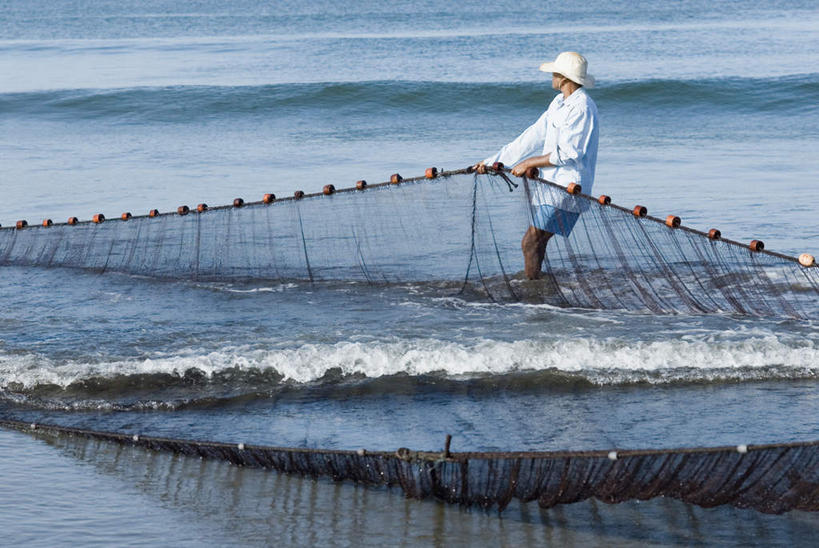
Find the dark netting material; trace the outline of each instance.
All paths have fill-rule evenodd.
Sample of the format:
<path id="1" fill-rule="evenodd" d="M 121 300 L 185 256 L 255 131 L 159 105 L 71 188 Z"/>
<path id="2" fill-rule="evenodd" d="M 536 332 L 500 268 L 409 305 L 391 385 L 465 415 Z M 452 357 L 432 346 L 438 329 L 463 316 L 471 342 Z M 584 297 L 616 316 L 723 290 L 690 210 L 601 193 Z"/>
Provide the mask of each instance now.
<path id="1" fill-rule="evenodd" d="M 631 209 L 599 203 L 595 197 L 568 193 L 565 188 L 545 181 L 510 177 L 504 170 L 480 176 L 461 170 L 439 175 L 323 194 L 207 209 L 121 219 L 0 229 L 0 264 L 75 267 L 169 278 L 206 280 L 357 281 L 374 284 L 415 283 L 450 292 L 466 289 L 470 295 L 498 301 L 517 300 L 587 308 L 636 310 L 657 313 L 732 313 L 800 318 L 813 317 L 819 308 L 819 268 L 801 265 L 797 259 L 723 239 L 711 240 L 707 234 L 684 227 L 667 226 L 663 219 L 636 216 Z M 520 240 L 533 219 L 532 200 L 582 213 L 569 237 L 555 236 L 548 245 L 542 280 L 524 280 Z"/>
<path id="2" fill-rule="evenodd" d="M 792 510 L 819 511 L 819 441 L 770 445 L 664 450 L 563 452 L 505 452 L 479 453 L 417 452 L 402 448 L 395 452 L 383 452 L 282 448 L 161 438 L 92 431 L 11 421 L 0 421 L 0 426 L 46 435 L 73 435 L 196 457 L 228 461 L 234 465 L 270 469 L 286 473 L 373 485 L 399 486 L 407 496 L 420 499 L 433 498 L 449 503 L 503 510 L 513 498 L 526 502 L 536 500 L 544 508 L 581 501 L 591 497 L 609 503 L 665 496 L 707 508 L 727 504 L 774 514 Z"/>

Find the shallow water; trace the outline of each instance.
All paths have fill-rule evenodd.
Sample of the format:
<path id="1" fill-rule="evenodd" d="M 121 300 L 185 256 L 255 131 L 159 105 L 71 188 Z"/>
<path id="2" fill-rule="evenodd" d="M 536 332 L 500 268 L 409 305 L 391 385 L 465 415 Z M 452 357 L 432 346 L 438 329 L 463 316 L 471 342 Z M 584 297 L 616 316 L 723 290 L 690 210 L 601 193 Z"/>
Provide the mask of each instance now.
<path id="1" fill-rule="evenodd" d="M 237 545 L 381 545 L 398 542 L 403 545 L 469 545 L 478 537 L 482 543 L 507 546 L 536 545 L 586 546 L 590 544 L 659 546 L 700 544 L 743 545 L 751 535 L 760 542 L 802 544 L 815 530 L 815 516 L 800 511 L 777 517 L 723 506 L 708 510 L 665 499 L 608 505 L 593 500 L 542 511 L 535 505 L 512 504 L 503 514 L 406 499 L 400 491 L 368 488 L 283 475 L 195 459 L 158 454 L 103 443 L 67 438 L 34 440 L 24 434 L 1 431 L 0 450 L 10 458 L 0 483 L 7 495 L 0 503 L 0 522 L 8 542 L 39 546 L 67 545 L 81 538 L 84 545 L 153 545 L 163 543 Z M 29 508 L 48 508 L 48 516 L 31 517 Z M 63 488 L 76 489 L 67 500 Z M 20 465 L 23 458 L 32 460 L 33 465 Z"/>
<path id="2" fill-rule="evenodd" d="M 715 226 L 735 240 L 764 239 L 768 250 L 816 253 L 819 161 L 811 153 L 819 144 L 818 12 L 812 2 L 660 5 L 636 2 L 620 8 L 592 1 L 582 5 L 501 3 L 492 15 L 478 3 L 417 2 L 395 6 L 240 2 L 229 9 L 220 4 L 81 0 L 58 4 L 11 0 L 0 8 L 0 224 L 134 211 L 258 199 L 266 192 L 316 191 L 329 181 L 342 188 L 361 178 L 377 183 L 397 171 L 411 177 L 430 165 L 460 169 L 498 148 L 536 118 L 553 96 L 536 66 L 565 48 L 583 51 L 600 83 L 591 93 L 601 110 L 602 134 L 595 192 L 679 216 L 694 229 Z M 722 316 L 663 316 L 488 303 L 418 285 L 223 283 L 168 280 L 71 270 L 3 267 L 0 282 L 0 416 L 27 420 L 195 439 L 325 448 L 440 449 L 447 434 L 453 434 L 453 450 L 532 450 L 673 447 L 819 439 L 819 332 L 815 323 Z M 592 501 L 541 512 L 534 504 L 510 508 L 503 516 L 405 499 L 399 493 L 307 480 L 71 440 L 44 443 L 18 433 L 0 432 L 0 482 L 13 497 L 0 503 L 5 538 L 33 544 L 270 543 L 464 544 L 478 537 L 500 544 L 739 543 L 752 535 L 764 542 L 798 544 L 817 528 L 815 516 L 802 513 L 773 517 L 727 508 L 705 510 L 666 500 L 610 506 Z"/>

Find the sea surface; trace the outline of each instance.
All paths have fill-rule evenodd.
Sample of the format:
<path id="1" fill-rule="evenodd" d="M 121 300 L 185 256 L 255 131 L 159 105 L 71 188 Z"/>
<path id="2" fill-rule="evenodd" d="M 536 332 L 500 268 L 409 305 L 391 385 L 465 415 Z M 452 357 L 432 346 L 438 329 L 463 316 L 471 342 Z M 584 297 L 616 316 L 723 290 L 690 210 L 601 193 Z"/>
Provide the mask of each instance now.
<path id="1" fill-rule="evenodd" d="M 732 240 L 763 239 L 768 250 L 819 255 L 819 9 L 815 2 L 456 2 L 437 0 L 384 3 L 217 1 L 0 0 L 0 224 L 144 212 L 203 202 L 214 205 L 306 190 L 422 174 L 427 166 L 460 169 L 489 155 L 537 119 L 555 93 L 537 66 L 565 49 L 583 52 L 599 84 L 589 91 L 601 111 L 601 133 L 595 193 L 609 194 L 618 203 L 674 212 L 693 228 L 719 227 Z M 347 284 L 195 282 L 59 269 L 4 267 L 0 271 L 0 417 L 149 435 L 310 448 L 439 450 L 450 433 L 455 451 L 663 448 L 819 440 L 819 322 L 725 316 L 664 316 L 485 302 L 430 294 L 421 287 Z M 606 545 L 721 543 L 806 544 L 819 530 L 819 516 L 798 512 L 773 517 L 731 508 L 703 509 L 668 499 L 609 505 L 592 501 L 542 511 L 536 504 L 514 504 L 502 514 L 405 499 L 402 492 L 299 478 L 73 439 L 42 439 L 0 430 L 0 542 L 33 546 L 197 544 Z"/>

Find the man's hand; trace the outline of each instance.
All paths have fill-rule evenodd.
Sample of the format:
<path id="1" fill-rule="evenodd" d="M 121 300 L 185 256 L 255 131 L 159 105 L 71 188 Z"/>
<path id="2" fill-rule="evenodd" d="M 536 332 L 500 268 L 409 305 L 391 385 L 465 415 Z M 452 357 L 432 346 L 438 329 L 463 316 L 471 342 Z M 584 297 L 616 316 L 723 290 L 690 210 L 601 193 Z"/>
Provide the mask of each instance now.
<path id="1" fill-rule="evenodd" d="M 524 160 L 513 167 L 511 171 L 513 175 L 520 177 L 526 173 L 530 166 L 528 160 Z"/>
<path id="2" fill-rule="evenodd" d="M 486 167 L 483 161 L 476 163 L 473 167 L 473 168 L 477 173 L 481 174 L 485 174 L 486 172 Z"/>

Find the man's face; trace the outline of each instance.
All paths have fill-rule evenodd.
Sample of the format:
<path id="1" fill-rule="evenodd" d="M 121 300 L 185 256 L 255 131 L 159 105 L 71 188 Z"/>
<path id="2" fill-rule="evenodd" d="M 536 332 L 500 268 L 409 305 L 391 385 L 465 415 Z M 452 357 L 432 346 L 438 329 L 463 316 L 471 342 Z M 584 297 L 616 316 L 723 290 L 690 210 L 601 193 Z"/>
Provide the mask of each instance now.
<path id="1" fill-rule="evenodd" d="M 560 86 L 562 83 L 564 78 L 561 74 L 554 72 L 552 74 L 552 88 L 557 91 L 560 91 Z"/>

